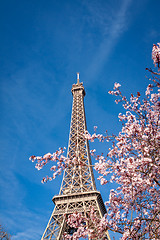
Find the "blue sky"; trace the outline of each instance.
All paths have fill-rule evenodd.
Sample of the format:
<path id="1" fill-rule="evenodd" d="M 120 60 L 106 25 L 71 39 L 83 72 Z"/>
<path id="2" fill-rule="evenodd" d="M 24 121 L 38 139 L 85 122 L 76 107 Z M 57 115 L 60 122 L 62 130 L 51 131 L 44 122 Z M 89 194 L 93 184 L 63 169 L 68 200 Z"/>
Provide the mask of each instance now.
<path id="1" fill-rule="evenodd" d="M 123 91 L 127 96 L 138 91 L 143 92 L 147 84 L 145 67 L 153 67 L 151 56 L 152 44 L 160 41 L 159 14 L 160 0 L 74 0 L 59 1 L 51 0 L 22 0 L 6 0 L 0 2 L 0 29 L 1 33 L 0 44 L 0 63 L 1 129 L 1 153 L 0 186 L 1 190 L 0 201 L 1 223 L 12 236 L 12 240 L 31 240 L 40 239 L 49 219 L 53 208 L 52 197 L 59 192 L 62 176 L 46 185 L 41 185 L 41 180 L 48 172 L 49 167 L 38 172 L 28 158 L 32 155 L 42 155 L 48 152 L 53 152 L 60 147 L 67 146 L 68 142 L 72 100 L 71 90 L 72 84 L 76 82 L 76 72 L 80 72 L 80 79 L 84 84 L 86 92 L 85 105 L 88 130 L 92 132 L 96 124 L 100 133 L 107 131 L 117 133 L 120 128 L 117 116 L 122 110 L 120 106 L 115 104 L 113 96 L 108 95 L 108 91 L 112 89 L 114 82 L 121 83 Z M 108 199 L 110 185 L 102 188 L 97 181 L 97 188 L 101 191 L 104 201 Z M 89 148 L 97 147 L 99 152 L 104 152 L 108 149 L 106 144 L 94 144 Z"/>

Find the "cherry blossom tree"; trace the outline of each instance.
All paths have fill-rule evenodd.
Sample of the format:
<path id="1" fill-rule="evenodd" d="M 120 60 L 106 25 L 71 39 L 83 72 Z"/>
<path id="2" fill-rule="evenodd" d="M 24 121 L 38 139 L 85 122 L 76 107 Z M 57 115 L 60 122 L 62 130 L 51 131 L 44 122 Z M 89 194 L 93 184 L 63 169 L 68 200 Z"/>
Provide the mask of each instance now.
<path id="1" fill-rule="evenodd" d="M 109 94 L 116 96 L 116 104 L 121 103 L 126 113 L 119 114 L 119 119 L 122 123 L 121 131 L 116 135 L 103 135 L 95 133 L 91 136 L 87 131 L 83 136 L 94 142 L 96 138 L 100 141 L 106 141 L 111 143 L 112 147 L 106 150 L 106 156 L 96 154 L 96 149 L 90 152 L 95 159 L 94 169 L 99 173 L 99 179 L 102 185 L 106 185 L 109 181 L 116 183 L 117 189 L 111 189 L 109 199 L 106 203 L 107 212 L 102 219 L 98 218 L 93 208 L 87 216 L 83 216 L 79 213 L 75 213 L 69 216 L 68 223 L 71 227 L 78 229 L 72 236 L 65 234 L 65 239 L 75 239 L 84 238 L 90 235 L 90 239 L 102 239 L 107 230 L 110 230 L 122 234 L 122 240 L 131 239 L 137 240 L 140 239 L 159 239 L 160 233 L 160 84 L 159 73 L 152 70 L 148 69 L 151 76 L 150 80 L 145 92 L 145 98 L 139 92 L 135 95 L 131 94 L 129 99 L 124 96 L 120 89 L 121 85 L 115 82 L 113 91 L 109 91 Z M 42 157 L 38 157 L 32 156 L 30 159 L 36 163 L 36 167 L 40 169 L 49 162 L 55 162 L 55 165 L 51 167 L 51 171 L 54 171 L 53 176 L 44 178 L 42 182 L 54 179 L 59 174 L 69 165 L 78 163 L 76 158 L 72 162 L 64 156 L 64 149 L 60 148 L 56 153 L 52 154 L 48 153 Z M 153 45 L 152 58 L 155 65 L 160 71 L 160 42 L 156 45 Z M 94 224 L 96 227 L 96 233 L 93 229 Z"/>

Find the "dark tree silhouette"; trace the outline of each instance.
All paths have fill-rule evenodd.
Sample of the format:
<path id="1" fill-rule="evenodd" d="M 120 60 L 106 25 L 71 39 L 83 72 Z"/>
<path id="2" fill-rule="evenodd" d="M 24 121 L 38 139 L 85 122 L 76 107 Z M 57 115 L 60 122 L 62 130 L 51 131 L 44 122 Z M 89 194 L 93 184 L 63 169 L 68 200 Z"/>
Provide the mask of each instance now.
<path id="1" fill-rule="evenodd" d="M 2 226 L 1 224 L 0 227 L 0 240 L 11 240 L 10 234 L 8 234 Z"/>

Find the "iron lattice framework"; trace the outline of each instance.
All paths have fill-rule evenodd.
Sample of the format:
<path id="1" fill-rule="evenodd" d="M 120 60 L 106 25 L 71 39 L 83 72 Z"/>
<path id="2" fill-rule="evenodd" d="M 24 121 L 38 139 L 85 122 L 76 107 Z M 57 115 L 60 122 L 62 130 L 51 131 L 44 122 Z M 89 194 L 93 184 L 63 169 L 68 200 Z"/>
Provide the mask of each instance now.
<path id="1" fill-rule="evenodd" d="M 52 214 L 41 240 L 62 240 L 64 232 L 66 232 L 72 235 L 75 230 L 69 227 L 66 222 L 66 216 L 74 212 L 80 212 L 85 215 L 90 211 L 90 208 L 92 205 L 97 213 L 97 216 L 101 217 L 105 214 L 106 210 L 100 193 L 96 189 L 93 172 L 91 164 L 91 160 L 88 142 L 83 135 L 86 130 L 86 123 L 84 105 L 84 101 L 85 91 L 82 83 L 79 82 L 79 73 L 77 73 L 77 83 L 72 86 L 73 101 L 71 121 L 69 141 L 67 156 L 71 159 L 74 164 L 69 166 L 65 169 L 61 187 L 60 192 L 58 196 L 54 196 L 52 200 L 54 201 L 55 207 Z M 108 232 L 107 235 L 104 239 L 109 239 Z"/>

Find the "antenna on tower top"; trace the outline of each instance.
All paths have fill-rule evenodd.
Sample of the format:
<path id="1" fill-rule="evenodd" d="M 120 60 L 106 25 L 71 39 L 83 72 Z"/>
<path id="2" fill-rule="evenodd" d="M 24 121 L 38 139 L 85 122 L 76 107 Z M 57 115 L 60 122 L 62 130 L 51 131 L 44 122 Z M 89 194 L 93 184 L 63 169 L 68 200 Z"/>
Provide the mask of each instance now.
<path id="1" fill-rule="evenodd" d="M 77 72 L 77 84 L 79 84 L 79 72 Z"/>

